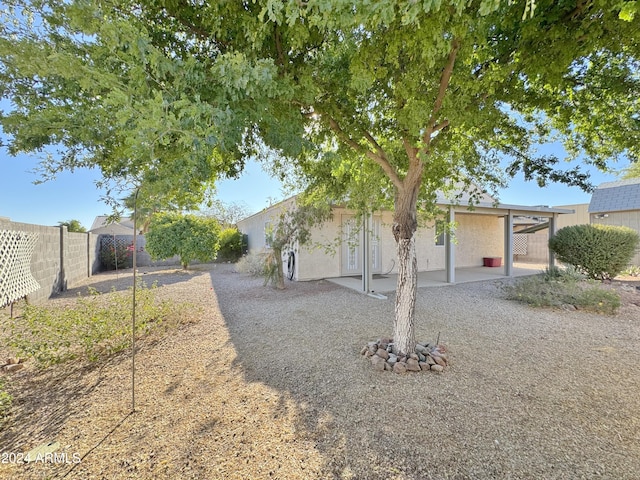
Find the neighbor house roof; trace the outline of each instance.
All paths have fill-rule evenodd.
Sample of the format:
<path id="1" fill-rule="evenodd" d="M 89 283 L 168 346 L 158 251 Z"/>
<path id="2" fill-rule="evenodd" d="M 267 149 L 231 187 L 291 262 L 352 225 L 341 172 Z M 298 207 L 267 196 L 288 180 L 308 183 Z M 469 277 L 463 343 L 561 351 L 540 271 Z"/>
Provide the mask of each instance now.
<path id="1" fill-rule="evenodd" d="M 133 235 L 133 221 L 128 218 L 124 218 L 119 222 L 108 223 L 108 216 L 97 216 L 95 219 L 89 232 L 96 234 L 126 235 Z"/>
<path id="2" fill-rule="evenodd" d="M 640 210 L 640 178 L 601 183 L 593 193 L 588 209 L 589 213 L 593 213 L 634 210 Z"/>

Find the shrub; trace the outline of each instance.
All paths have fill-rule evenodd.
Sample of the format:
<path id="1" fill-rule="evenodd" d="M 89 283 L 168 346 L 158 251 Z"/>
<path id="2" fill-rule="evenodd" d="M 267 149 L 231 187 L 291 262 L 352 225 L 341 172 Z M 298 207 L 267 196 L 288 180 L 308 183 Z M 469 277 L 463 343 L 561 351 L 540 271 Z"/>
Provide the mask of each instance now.
<path id="1" fill-rule="evenodd" d="M 236 270 L 241 273 L 246 273 L 255 276 L 261 276 L 265 275 L 266 264 L 267 260 L 267 253 L 249 253 L 240 259 L 236 264 Z"/>
<path id="2" fill-rule="evenodd" d="M 636 277 L 640 277 L 640 266 L 636 265 L 631 265 L 633 266 L 630 266 L 622 272 L 624 275 Z"/>
<path id="3" fill-rule="evenodd" d="M 20 358 L 33 358 L 37 367 L 41 368 L 75 359 L 95 362 L 122 351 L 131 345 L 131 327 L 132 297 L 131 292 L 113 292 L 106 294 L 100 294 L 94 289 L 89 289 L 90 296 L 79 298 L 74 307 L 54 307 L 26 305 L 22 316 L 8 319 L 4 326 L 6 333 L 6 345 L 15 351 Z M 136 338 L 146 336 L 153 332 L 188 321 L 193 318 L 186 310 L 192 308 L 184 304 L 177 304 L 167 301 L 160 302 L 156 300 L 156 290 L 155 285 L 148 289 L 142 283 L 136 293 Z"/>
<path id="4" fill-rule="evenodd" d="M 584 274 L 580 272 L 573 266 L 570 265 L 565 268 L 560 268 L 555 266 L 546 268 L 543 274 L 543 278 L 547 281 L 563 281 L 567 282 L 584 280 L 586 278 Z"/>
<path id="5" fill-rule="evenodd" d="M 614 314 L 620 306 L 620 296 L 614 291 L 604 288 L 599 284 L 587 281 L 579 281 L 571 275 L 561 274 L 555 277 L 547 272 L 543 275 L 533 276 L 518 280 L 515 284 L 505 287 L 508 299 L 519 301 L 535 307 L 562 307 L 566 305 L 571 305 L 579 309 L 605 314 Z"/>
<path id="6" fill-rule="evenodd" d="M 237 228 L 226 228 L 220 232 L 219 241 L 218 259 L 225 261 L 236 262 L 242 255 L 243 237 L 242 233 L 237 230 Z"/>
<path id="7" fill-rule="evenodd" d="M 549 247 L 557 256 L 560 261 L 573 266 L 588 277 L 594 279 L 604 280 L 613 278 L 625 269 L 631 260 L 640 241 L 638 234 L 630 228 L 613 226 L 584 224 L 566 227 L 559 230 L 549 241 Z"/>

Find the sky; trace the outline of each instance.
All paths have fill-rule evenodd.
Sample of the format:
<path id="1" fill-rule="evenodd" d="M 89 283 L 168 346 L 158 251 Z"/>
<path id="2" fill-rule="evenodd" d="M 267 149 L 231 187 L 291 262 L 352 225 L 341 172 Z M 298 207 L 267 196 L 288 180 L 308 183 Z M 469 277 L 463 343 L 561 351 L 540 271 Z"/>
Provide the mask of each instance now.
<path id="1" fill-rule="evenodd" d="M 57 225 L 62 221 L 77 220 L 86 228 L 90 229 L 95 217 L 111 213 L 111 208 L 102 199 L 105 193 L 96 189 L 95 181 L 100 179 L 99 171 L 84 169 L 73 172 L 63 172 L 54 180 L 37 185 L 33 184 L 39 177 L 34 171 L 39 161 L 38 157 L 25 155 L 10 157 L 5 148 L 0 148 L 0 217 L 7 217 L 16 222 L 44 225 Z M 217 198 L 223 202 L 244 205 L 251 215 L 269 206 L 272 202 L 286 197 L 279 182 L 265 173 L 259 164 L 249 161 L 243 174 L 238 180 L 224 180 L 217 184 Z M 520 175 L 512 180 L 509 187 L 500 191 L 499 197 L 500 203 L 531 206 L 540 205 L 555 206 L 590 202 L 590 195 L 577 188 L 557 184 L 540 189 L 535 182 L 525 182 Z M 593 184 L 616 180 L 617 176 L 591 171 Z"/>

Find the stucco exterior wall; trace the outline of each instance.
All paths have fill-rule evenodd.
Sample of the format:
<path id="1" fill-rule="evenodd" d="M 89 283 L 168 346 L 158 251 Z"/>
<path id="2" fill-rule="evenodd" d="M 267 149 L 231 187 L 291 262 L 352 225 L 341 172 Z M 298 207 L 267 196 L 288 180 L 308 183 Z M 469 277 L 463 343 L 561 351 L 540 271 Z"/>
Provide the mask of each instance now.
<path id="1" fill-rule="evenodd" d="M 265 227 L 268 222 L 277 223 L 278 218 L 283 209 L 289 208 L 295 204 L 295 197 L 263 210 L 237 223 L 239 231 L 247 235 L 248 239 L 248 250 L 251 252 L 259 252 L 264 250 L 266 246 L 265 241 Z"/>
<path id="2" fill-rule="evenodd" d="M 344 209 L 338 208 L 333 211 L 332 218 L 320 226 L 314 227 L 311 231 L 311 243 L 307 245 L 300 247 L 296 250 L 296 280 L 312 280 L 326 278 L 336 277 L 340 276 L 341 248 L 339 240 L 340 238 L 342 215 L 346 213 Z"/>
<path id="3" fill-rule="evenodd" d="M 457 213 L 456 219 L 459 225 L 456 234 L 457 243 L 455 247 L 455 255 L 456 267 L 466 267 L 483 266 L 483 257 L 502 257 L 504 254 L 504 219 L 493 215 L 473 214 L 463 214 Z"/>

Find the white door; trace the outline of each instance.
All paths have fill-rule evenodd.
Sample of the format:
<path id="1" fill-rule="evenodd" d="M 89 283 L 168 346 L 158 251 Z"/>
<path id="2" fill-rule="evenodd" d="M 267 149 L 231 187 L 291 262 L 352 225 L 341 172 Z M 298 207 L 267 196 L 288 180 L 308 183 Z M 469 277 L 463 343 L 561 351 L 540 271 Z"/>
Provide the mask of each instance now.
<path id="1" fill-rule="evenodd" d="M 363 230 L 362 226 L 356 223 L 356 218 L 352 215 L 342 215 L 342 232 L 341 275 L 345 276 L 362 274 L 362 248 Z M 371 228 L 371 237 L 370 241 L 371 249 L 371 253 L 372 273 L 381 273 L 382 269 L 381 264 L 381 249 L 380 247 L 381 217 L 373 217 Z"/>
<path id="2" fill-rule="evenodd" d="M 370 242 L 371 246 L 371 253 L 372 273 L 376 274 L 382 272 L 381 261 L 380 238 L 381 228 L 381 217 L 374 216 L 372 220 L 371 227 L 371 238 Z"/>
<path id="3" fill-rule="evenodd" d="M 362 230 L 356 223 L 356 218 L 352 215 L 342 215 L 341 223 L 342 227 L 341 267 L 341 275 L 356 275 L 361 274 L 361 236 Z"/>

